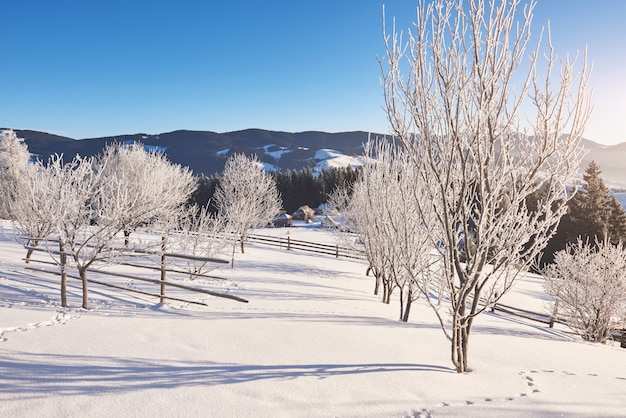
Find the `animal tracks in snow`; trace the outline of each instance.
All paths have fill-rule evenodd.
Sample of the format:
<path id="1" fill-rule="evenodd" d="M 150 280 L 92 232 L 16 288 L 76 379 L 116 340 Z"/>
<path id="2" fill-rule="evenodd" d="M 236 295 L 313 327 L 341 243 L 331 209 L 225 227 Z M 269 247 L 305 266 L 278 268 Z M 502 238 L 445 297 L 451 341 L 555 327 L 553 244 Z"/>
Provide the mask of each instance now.
<path id="1" fill-rule="evenodd" d="M 7 334 L 14 332 L 26 332 L 31 330 L 35 330 L 40 328 L 45 327 L 57 325 L 62 325 L 73 319 L 80 317 L 81 315 L 64 310 L 58 310 L 55 316 L 48 320 L 44 321 L 30 323 L 23 326 L 19 326 L 0 328 L 0 342 L 4 342 L 8 340 Z"/>
<path id="2" fill-rule="evenodd" d="M 428 417 L 437 416 L 437 409 L 441 412 L 447 408 L 453 408 L 454 413 L 458 413 L 462 407 L 475 408 L 479 408 L 481 404 L 508 403 L 523 399 L 531 400 L 534 397 L 542 394 L 541 382 L 548 383 L 555 379 L 562 380 L 562 383 L 567 385 L 565 381 L 575 380 L 574 384 L 579 385 L 578 380 L 584 380 L 588 382 L 593 382 L 597 379 L 626 379 L 618 377 L 613 377 L 601 376 L 595 373 L 587 373 L 579 374 L 564 370 L 557 370 L 546 369 L 540 370 L 519 371 L 517 374 L 521 380 L 522 388 L 519 392 L 509 396 L 487 396 L 483 398 L 476 397 L 463 400 L 449 401 L 443 401 L 436 404 L 433 408 L 415 409 L 404 415 L 404 417 Z M 553 384 L 548 384 L 548 388 L 553 387 Z"/>

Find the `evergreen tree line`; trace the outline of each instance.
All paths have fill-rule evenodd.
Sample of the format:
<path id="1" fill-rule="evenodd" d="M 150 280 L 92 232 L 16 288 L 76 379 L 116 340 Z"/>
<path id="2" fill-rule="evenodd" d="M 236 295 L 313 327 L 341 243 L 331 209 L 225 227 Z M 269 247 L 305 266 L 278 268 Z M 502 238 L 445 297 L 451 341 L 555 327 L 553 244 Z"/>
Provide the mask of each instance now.
<path id="1" fill-rule="evenodd" d="M 309 167 L 298 170 L 288 170 L 284 172 L 271 172 L 283 202 L 283 209 L 288 213 L 292 213 L 305 204 L 314 209 L 328 201 L 329 195 L 338 187 L 350 189 L 360 174 L 360 168 L 346 167 L 334 167 L 323 170 L 318 174 L 313 172 Z M 215 174 L 208 176 L 203 174 L 197 178 L 197 187 L 190 199 L 189 203 L 205 207 L 208 203 L 209 210 L 213 213 L 217 212 L 213 197 L 217 186 L 221 179 L 221 175 Z"/>

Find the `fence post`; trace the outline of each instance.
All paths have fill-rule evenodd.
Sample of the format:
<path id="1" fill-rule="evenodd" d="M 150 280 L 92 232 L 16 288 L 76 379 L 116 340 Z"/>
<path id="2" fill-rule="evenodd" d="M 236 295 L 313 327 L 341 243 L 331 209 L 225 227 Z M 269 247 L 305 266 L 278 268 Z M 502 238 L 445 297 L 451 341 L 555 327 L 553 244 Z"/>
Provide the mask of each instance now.
<path id="1" fill-rule="evenodd" d="M 161 261 L 160 278 L 161 282 L 160 287 L 160 302 L 162 305 L 165 301 L 166 291 L 166 287 L 165 283 L 166 279 L 166 264 L 167 262 L 165 254 L 166 248 L 166 243 L 167 237 L 162 235 L 161 254 Z"/>
<path id="2" fill-rule="evenodd" d="M 290 241 L 290 236 L 288 236 L 287 239 L 287 250 L 291 250 Z"/>
<path id="3" fill-rule="evenodd" d="M 336 254 L 335 252 L 336 258 L 339 258 L 339 247 L 340 246 L 336 245 Z"/>

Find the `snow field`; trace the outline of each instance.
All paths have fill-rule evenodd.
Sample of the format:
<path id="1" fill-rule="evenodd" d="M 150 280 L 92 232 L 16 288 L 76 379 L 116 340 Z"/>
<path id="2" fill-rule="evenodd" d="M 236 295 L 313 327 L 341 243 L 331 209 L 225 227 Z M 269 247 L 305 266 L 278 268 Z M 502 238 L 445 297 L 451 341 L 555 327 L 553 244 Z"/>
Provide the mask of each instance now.
<path id="1" fill-rule="evenodd" d="M 486 314 L 478 318 L 470 341 L 470 374 L 458 375 L 449 361 L 449 345 L 431 311 L 420 301 L 414 304 L 409 323 L 400 323 L 397 300 L 384 306 L 373 293 L 373 278 L 365 276 L 366 265 L 361 262 L 249 244 L 245 254 L 235 254 L 235 268 L 226 267 L 215 273 L 234 285 L 228 290 L 251 301 L 247 304 L 193 293 L 187 297 L 207 302 L 209 307 L 174 302 L 158 305 L 156 299 L 91 284 L 90 310 L 81 310 L 79 281 L 69 280 L 69 309 L 59 308 L 58 277 L 24 270 L 22 247 L 2 236 L 0 248 L 0 415 L 21 417 L 124 416 L 314 417 L 509 416 L 622 416 L 626 402 L 626 351 L 618 346 L 587 344 L 565 332 L 504 314 Z M 531 276 L 519 282 L 502 303 L 535 310 L 546 304 L 539 277 Z M 311 228 L 291 228 L 291 238 L 319 242 L 333 242 L 333 235 Z M 254 231 L 260 234 L 287 233 L 278 229 Z"/>

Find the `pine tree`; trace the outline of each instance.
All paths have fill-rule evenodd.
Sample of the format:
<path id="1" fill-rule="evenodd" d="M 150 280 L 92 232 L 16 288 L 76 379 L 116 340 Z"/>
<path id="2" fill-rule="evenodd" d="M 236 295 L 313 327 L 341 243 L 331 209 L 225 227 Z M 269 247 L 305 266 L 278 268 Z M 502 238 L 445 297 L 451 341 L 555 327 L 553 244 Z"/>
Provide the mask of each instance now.
<path id="1" fill-rule="evenodd" d="M 568 244 L 575 244 L 579 237 L 585 242 L 602 242 L 608 238 L 611 243 L 626 242 L 626 215 L 623 208 L 619 202 L 609 191 L 600 175 L 601 171 L 598 165 L 593 160 L 583 174 L 583 186 L 568 203 L 568 212 L 562 218 L 556 234 L 546 248 L 543 263 L 552 263 L 554 253 L 565 249 Z"/>

